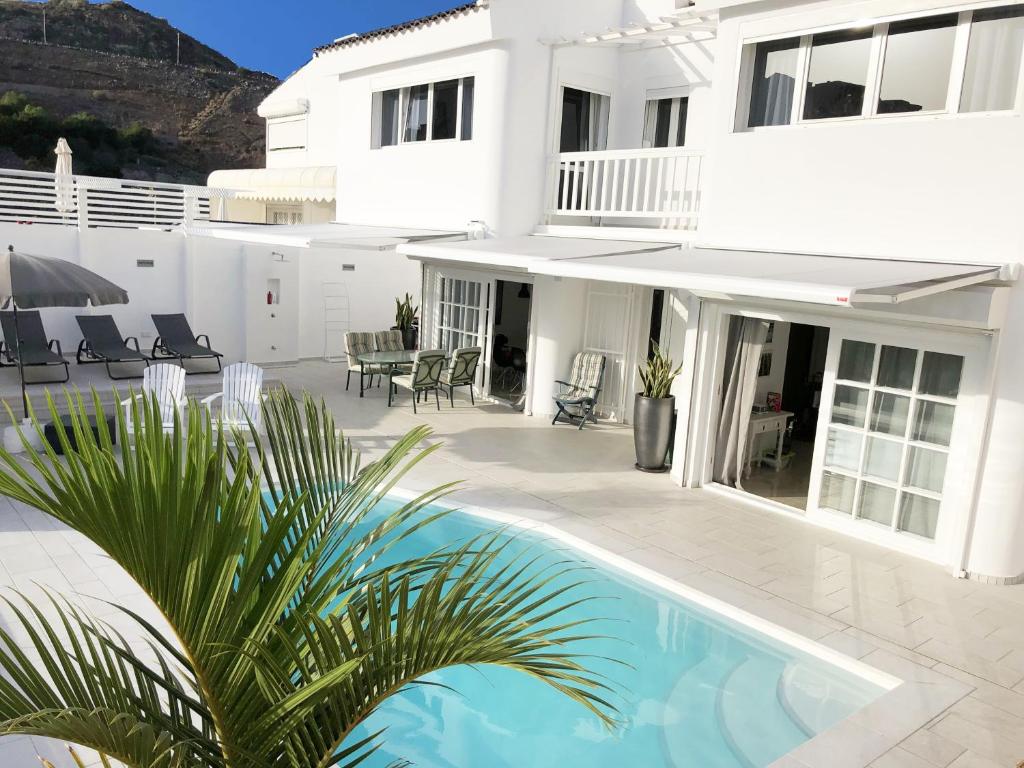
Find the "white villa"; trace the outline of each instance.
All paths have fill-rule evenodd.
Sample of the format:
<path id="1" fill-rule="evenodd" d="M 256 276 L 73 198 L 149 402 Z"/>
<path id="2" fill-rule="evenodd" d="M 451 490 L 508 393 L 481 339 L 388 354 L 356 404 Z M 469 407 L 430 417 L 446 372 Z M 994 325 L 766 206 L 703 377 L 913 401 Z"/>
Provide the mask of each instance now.
<path id="1" fill-rule="evenodd" d="M 355 225 L 381 227 L 400 239 L 407 228 L 469 234 L 469 241 L 414 237 L 397 251 L 416 262 L 424 310 L 421 347 L 493 346 L 499 334 L 526 353 L 524 411 L 533 417 L 550 418 L 552 381 L 564 377 L 576 351 L 597 350 L 608 358 L 600 411 L 605 418 L 630 423 L 637 365 L 653 339 L 685 366 L 675 390 L 677 409 L 672 475 L 681 486 L 711 486 L 761 505 L 931 560 L 976 579 L 1014 583 L 1024 576 L 1024 474 L 1024 409 L 1017 394 L 1024 337 L 1024 300 L 1015 284 L 1024 252 L 1021 207 L 1024 4 L 897 0 L 816 3 L 593 1 L 523 2 L 481 0 L 426 19 L 329 42 L 262 104 L 268 138 L 267 169 L 214 173 L 210 186 L 244 186 L 265 203 L 267 223 L 343 222 L 338 238 Z M 755 389 L 749 433 L 754 467 L 737 489 L 716 467 L 716 446 L 736 436 L 719 411 L 731 375 Z M 741 337 L 770 322 L 754 368 L 740 365 L 729 331 Z M 486 354 L 478 385 L 482 395 L 509 397 Z M 226 210 L 244 220 L 253 203 L 231 200 Z"/>
<path id="2" fill-rule="evenodd" d="M 146 352 L 155 342 L 153 314 L 179 314 L 230 363 L 246 360 L 255 392 L 282 384 L 321 397 L 358 451 L 376 459 L 414 425 L 431 427 L 393 498 L 405 499 L 449 481 L 465 514 L 543 534 L 656 596 L 648 610 L 625 599 L 628 628 L 642 625 L 652 651 L 686 669 L 652 663 L 644 671 L 656 684 L 629 716 L 654 732 L 659 759 L 618 760 L 620 742 L 578 720 L 545 720 L 548 711 L 488 680 L 505 714 L 540 719 L 521 733 L 489 719 L 484 737 L 460 732 L 441 703 L 422 720 L 445 766 L 479 764 L 495 733 L 521 749 L 558 740 L 566 755 L 582 745 L 610 764 L 769 766 L 773 768 L 1004 768 L 1024 759 L 1024 196 L 1024 0 L 477 0 L 428 17 L 327 42 L 258 107 L 267 129 L 266 168 L 216 170 L 202 187 L 0 169 L 0 246 L 74 261 L 116 283 L 132 301 L 84 312 L 107 315 Z M 74 592 L 147 613 L 154 605 L 102 549 L 23 502 L 0 498 L 0 586 Z M 386 382 L 347 387 L 346 334 L 390 330 L 407 292 L 420 307 L 418 347 L 440 367 L 457 348 L 482 348 L 474 389 L 413 409 L 412 376 L 396 405 Z M 634 471 L 631 430 L 641 367 L 658 348 L 682 368 L 676 380 L 668 474 Z M 595 425 L 554 425 L 554 391 L 582 352 L 605 360 Z M 56 743 L 25 735 L 0 740 L 0 765 L 72 764 Z M 73 309 L 45 308 L 40 317 L 68 359 L 82 338 Z M 174 407 L 224 389 L 220 373 L 188 377 L 175 368 Z M 878 698 L 839 717 L 828 702 L 843 699 L 852 679 L 873 681 Z M 676 595 L 709 622 L 735 628 L 714 641 L 657 595 Z M 769 675 L 729 653 L 755 635 L 777 665 Z M 74 366 L 70 383 L 114 397 L 101 366 Z M 722 741 L 721 763 L 692 751 L 691 731 L 702 723 Z M 0 352 L 0 400 L 21 403 L 16 364 Z M 820 678 L 799 665 L 808 658 L 852 675 Z M 393 336 L 369 337 L 378 351 L 411 357 Z"/>

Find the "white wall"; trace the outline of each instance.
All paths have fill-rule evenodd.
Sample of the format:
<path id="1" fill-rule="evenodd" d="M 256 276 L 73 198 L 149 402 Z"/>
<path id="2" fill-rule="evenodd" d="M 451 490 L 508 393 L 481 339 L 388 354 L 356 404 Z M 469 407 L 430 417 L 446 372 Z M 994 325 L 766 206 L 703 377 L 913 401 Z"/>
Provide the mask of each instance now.
<path id="1" fill-rule="evenodd" d="M 936 259 L 1020 260 L 1024 252 L 1024 231 L 1020 224 L 1020 180 L 1024 174 L 1024 124 L 1020 114 L 987 115 L 912 116 L 776 127 L 744 132 L 733 131 L 741 41 L 755 35 L 797 32 L 828 24 L 852 24 L 859 20 L 919 9 L 941 9 L 951 4 L 946 0 L 872 0 L 868 2 L 753 4 L 722 12 L 714 73 L 716 98 L 709 186 L 700 233 L 700 240 L 723 246 Z"/>
<path id="2" fill-rule="evenodd" d="M 550 416 L 556 411 L 552 399 L 556 380 L 565 380 L 569 373 L 573 358 L 582 348 L 583 339 L 581 318 L 586 310 L 587 281 L 538 276 L 534 280 L 531 325 L 531 343 L 528 351 L 529 389 L 526 410 L 537 416 Z"/>

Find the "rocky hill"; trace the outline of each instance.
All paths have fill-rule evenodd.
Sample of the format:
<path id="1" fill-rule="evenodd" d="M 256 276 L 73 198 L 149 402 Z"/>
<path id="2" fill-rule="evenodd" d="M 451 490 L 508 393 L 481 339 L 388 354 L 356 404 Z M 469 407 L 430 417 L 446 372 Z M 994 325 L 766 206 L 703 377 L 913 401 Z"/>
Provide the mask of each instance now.
<path id="1" fill-rule="evenodd" d="M 90 5 L 83 0 L 51 0 L 45 3 L 0 0 L 0 94 L 16 92 L 19 98 L 8 97 L 9 104 L 27 105 L 10 120 L 24 119 L 26 128 L 39 125 L 39 110 L 45 112 L 47 126 L 79 125 L 84 117 L 111 132 L 152 132 L 145 152 L 127 154 L 106 146 L 79 146 L 69 137 L 77 160 L 95 155 L 106 159 L 80 171 L 168 181 L 202 182 L 214 168 L 255 167 L 263 165 L 264 123 L 255 113 L 257 105 L 280 82 L 272 76 L 239 68 L 231 60 L 183 33 L 179 32 L 167 22 L 118 1 Z M 14 129 L 0 132 L 0 166 L 48 169 L 53 158 L 27 142 L 6 141 Z M 103 131 L 79 132 L 80 144 Z M 44 42 L 43 10 L 46 14 Z"/>

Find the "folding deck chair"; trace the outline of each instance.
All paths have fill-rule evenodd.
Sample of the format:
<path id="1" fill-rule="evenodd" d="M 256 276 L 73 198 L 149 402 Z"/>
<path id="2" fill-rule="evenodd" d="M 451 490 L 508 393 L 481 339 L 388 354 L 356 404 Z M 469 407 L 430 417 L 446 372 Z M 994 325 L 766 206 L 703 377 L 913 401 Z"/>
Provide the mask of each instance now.
<path id="1" fill-rule="evenodd" d="M 69 381 L 69 365 L 63 354 L 59 339 L 48 340 L 39 311 L 27 310 L 17 312 L 17 330 L 13 311 L 0 312 L 0 325 L 5 340 L 0 344 L 0 366 L 18 366 L 19 358 L 23 367 L 44 367 L 62 365 L 64 369 L 64 379 L 49 380 L 47 383 L 61 383 Z"/>
<path id="2" fill-rule="evenodd" d="M 575 356 L 568 382 L 559 380 L 555 382 L 561 389 L 554 399 L 558 410 L 552 421 L 553 426 L 564 416 L 570 423 L 578 425 L 580 431 L 588 420 L 596 422 L 595 409 L 601 386 L 606 360 L 605 356 L 598 353 L 580 352 Z"/>
<path id="3" fill-rule="evenodd" d="M 123 337 L 111 315 L 77 315 L 76 319 L 84 337 L 77 348 L 76 359 L 78 364 L 105 363 L 109 378 L 116 380 L 139 378 L 142 374 L 127 376 L 115 376 L 111 370 L 111 364 L 128 364 L 142 362 L 145 367 L 149 367 L 149 358 L 142 354 L 136 337 Z"/>
<path id="4" fill-rule="evenodd" d="M 158 334 L 154 343 L 151 356 L 153 360 L 171 358 L 176 360 L 184 369 L 184 360 L 201 359 L 216 359 L 218 372 L 222 371 L 221 353 L 212 350 L 209 338 L 206 334 L 194 335 L 184 314 L 153 314 L 152 318 Z M 199 343 L 202 338 L 206 343 Z"/>

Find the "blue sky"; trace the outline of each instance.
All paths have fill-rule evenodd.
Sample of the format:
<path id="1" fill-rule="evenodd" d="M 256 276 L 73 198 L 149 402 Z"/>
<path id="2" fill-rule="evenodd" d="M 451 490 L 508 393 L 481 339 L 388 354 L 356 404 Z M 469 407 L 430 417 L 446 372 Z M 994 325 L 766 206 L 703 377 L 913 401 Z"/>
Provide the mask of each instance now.
<path id="1" fill-rule="evenodd" d="M 430 14 L 458 5 L 463 0 L 128 0 L 130 4 L 154 15 L 166 18 L 176 27 L 226 55 L 242 66 L 269 72 L 281 77 L 287 76 L 310 58 L 312 48 L 352 32 L 361 32 Z"/>

